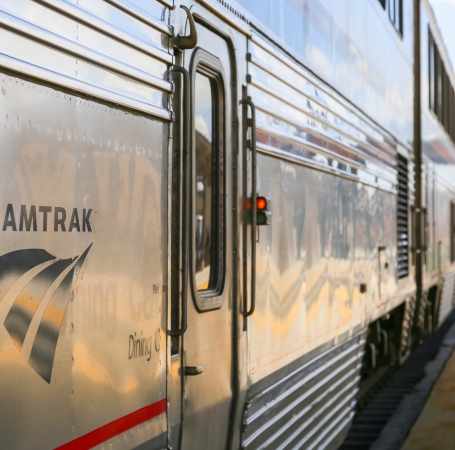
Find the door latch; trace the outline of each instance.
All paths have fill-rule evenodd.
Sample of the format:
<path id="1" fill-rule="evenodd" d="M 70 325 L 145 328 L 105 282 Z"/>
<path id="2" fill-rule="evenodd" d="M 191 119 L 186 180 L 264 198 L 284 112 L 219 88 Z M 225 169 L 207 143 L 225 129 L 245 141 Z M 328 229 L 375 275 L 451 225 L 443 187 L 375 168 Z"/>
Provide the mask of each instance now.
<path id="1" fill-rule="evenodd" d="M 189 376 L 195 376 L 200 374 L 203 373 L 203 367 L 201 366 L 185 366 L 184 369 L 184 375 Z"/>

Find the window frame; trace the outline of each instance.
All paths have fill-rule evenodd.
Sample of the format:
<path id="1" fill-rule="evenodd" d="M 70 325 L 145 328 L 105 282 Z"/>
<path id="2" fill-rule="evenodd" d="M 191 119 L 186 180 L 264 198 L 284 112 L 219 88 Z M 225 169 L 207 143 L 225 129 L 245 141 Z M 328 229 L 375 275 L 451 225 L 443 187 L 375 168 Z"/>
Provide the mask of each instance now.
<path id="1" fill-rule="evenodd" d="M 220 308 L 223 304 L 226 281 L 226 231 L 227 225 L 226 202 L 226 129 L 227 124 L 226 115 L 226 100 L 227 96 L 225 78 L 222 63 L 217 57 L 200 48 L 196 48 L 193 53 L 190 68 L 192 92 L 191 117 L 192 143 L 190 159 L 191 163 L 191 209 L 190 222 L 190 284 L 193 298 L 196 308 L 201 312 Z M 196 249 L 195 244 L 196 194 L 196 141 L 195 118 L 195 92 L 196 74 L 200 74 L 209 78 L 212 86 L 212 139 L 212 149 L 217 148 L 217 165 L 214 181 L 217 177 L 217 183 L 213 182 L 217 187 L 217 196 L 220 204 L 215 209 L 216 201 L 212 207 L 212 229 L 217 231 L 216 241 L 218 245 L 211 257 L 211 265 L 216 263 L 215 274 L 211 274 L 214 268 L 210 269 L 209 289 L 203 290 L 198 290 L 196 282 Z M 216 94 L 213 93 L 213 83 L 216 87 Z M 212 202 L 214 197 L 212 192 Z M 214 280 L 214 285 L 210 286 Z"/>
<path id="2" fill-rule="evenodd" d="M 400 38 L 403 38 L 403 24 L 404 20 L 403 13 L 403 0 L 379 0 L 379 2 L 382 7 L 386 12 L 388 17 L 396 32 L 399 34 Z"/>
<path id="3" fill-rule="evenodd" d="M 450 210 L 450 255 L 451 263 L 455 263 L 455 199 L 451 199 Z"/>
<path id="4" fill-rule="evenodd" d="M 428 34 L 429 38 L 428 40 L 429 52 L 428 56 L 429 78 L 429 109 L 434 112 L 435 110 L 435 77 L 436 73 L 435 68 L 435 45 L 433 37 L 430 30 L 428 30 Z"/>
<path id="5" fill-rule="evenodd" d="M 446 134 L 453 143 L 455 143 L 455 90 L 449 73 L 446 68 L 440 53 L 438 46 L 432 33 L 430 27 L 428 27 L 428 60 L 429 64 L 428 81 L 429 96 L 428 100 L 429 111 L 433 114 L 435 119 L 444 130 Z"/>

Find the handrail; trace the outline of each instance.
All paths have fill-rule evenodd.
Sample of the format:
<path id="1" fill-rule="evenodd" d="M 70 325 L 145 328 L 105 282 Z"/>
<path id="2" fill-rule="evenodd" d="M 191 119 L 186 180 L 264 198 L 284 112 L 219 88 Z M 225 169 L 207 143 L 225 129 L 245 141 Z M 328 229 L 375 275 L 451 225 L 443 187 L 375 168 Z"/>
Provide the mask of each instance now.
<path id="1" fill-rule="evenodd" d="M 182 239 L 181 250 L 182 254 L 181 263 L 182 282 L 181 305 L 181 327 L 177 330 L 166 330 L 169 336 L 181 336 L 187 331 L 187 315 L 188 293 L 189 254 L 189 247 L 188 240 L 190 209 L 189 211 L 191 189 L 190 182 L 191 178 L 190 176 L 189 151 L 191 140 L 190 119 L 191 115 L 190 106 L 190 100 L 191 86 L 189 73 L 185 68 L 178 66 L 173 66 L 173 72 L 182 74 L 184 82 L 183 129 L 183 137 L 182 180 L 182 192 L 181 196 L 182 214 Z"/>
<path id="2" fill-rule="evenodd" d="M 438 247 L 438 272 L 441 273 L 442 271 L 442 242 L 440 239 L 437 243 Z"/>
<path id="3" fill-rule="evenodd" d="M 250 305 L 250 309 L 246 311 L 247 305 L 247 298 L 244 299 L 244 310 L 242 313 L 244 317 L 251 316 L 255 310 L 256 278 L 256 250 L 257 206 L 257 162 L 256 139 L 256 113 L 255 106 L 250 97 L 246 97 L 248 98 L 240 100 L 240 104 L 249 106 L 251 110 L 251 120 L 247 122 L 250 129 L 251 127 L 251 144 L 250 148 L 252 156 L 252 187 L 251 210 L 251 282 Z M 247 203 L 247 199 L 245 199 L 245 203 Z"/>

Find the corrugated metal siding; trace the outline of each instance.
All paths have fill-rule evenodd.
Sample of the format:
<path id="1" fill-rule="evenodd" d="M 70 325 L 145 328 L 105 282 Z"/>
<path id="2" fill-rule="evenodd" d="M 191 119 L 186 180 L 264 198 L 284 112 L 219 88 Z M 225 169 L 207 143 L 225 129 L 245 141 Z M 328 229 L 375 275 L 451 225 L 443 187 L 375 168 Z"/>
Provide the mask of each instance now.
<path id="1" fill-rule="evenodd" d="M 444 280 L 441 297 L 439 311 L 438 326 L 441 325 L 452 310 L 454 305 L 455 285 L 455 272 L 452 271 L 446 274 Z"/>
<path id="2" fill-rule="evenodd" d="M 169 78 L 169 70 L 173 61 L 170 45 L 172 29 L 169 25 L 169 4 L 163 1 L 152 0 L 145 6 L 135 0 L 67 0 L 15 0 L 0 3 L 0 66 L 25 74 L 65 88 L 154 115 L 166 120 L 171 118 L 168 103 L 168 95 L 173 90 Z"/>
<path id="3" fill-rule="evenodd" d="M 248 449 L 334 448 L 335 443 L 339 444 L 339 437 L 348 427 L 354 414 L 355 398 L 359 385 L 361 363 L 365 341 L 363 335 L 359 335 L 347 342 L 320 355 L 248 400 L 244 420 L 244 431 L 241 448 Z"/>
<path id="4" fill-rule="evenodd" d="M 391 192 L 396 192 L 397 182 L 396 156 L 397 150 L 397 143 L 350 104 L 308 72 L 281 54 L 281 52 L 255 33 L 249 42 L 248 67 L 248 91 L 257 108 L 257 132 L 258 150 L 265 153 L 270 153 L 333 172 Z"/>

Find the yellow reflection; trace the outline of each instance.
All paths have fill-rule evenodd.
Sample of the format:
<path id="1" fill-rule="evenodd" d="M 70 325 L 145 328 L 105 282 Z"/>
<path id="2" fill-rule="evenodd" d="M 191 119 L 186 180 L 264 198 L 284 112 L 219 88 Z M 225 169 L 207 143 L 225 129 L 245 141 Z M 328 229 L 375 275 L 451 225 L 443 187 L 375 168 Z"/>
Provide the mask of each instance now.
<path id="1" fill-rule="evenodd" d="M 77 356 L 77 365 L 75 366 L 77 371 L 81 371 L 84 376 L 94 383 L 113 385 L 112 380 L 109 379 L 109 372 L 107 369 L 103 369 L 100 365 L 98 367 L 93 364 L 92 359 L 86 351 L 84 346 L 78 343 L 74 345 L 74 351 Z M 119 385 L 117 387 L 116 391 L 123 393 L 129 393 L 139 388 L 139 384 L 137 380 L 132 378 L 129 378 Z"/>

